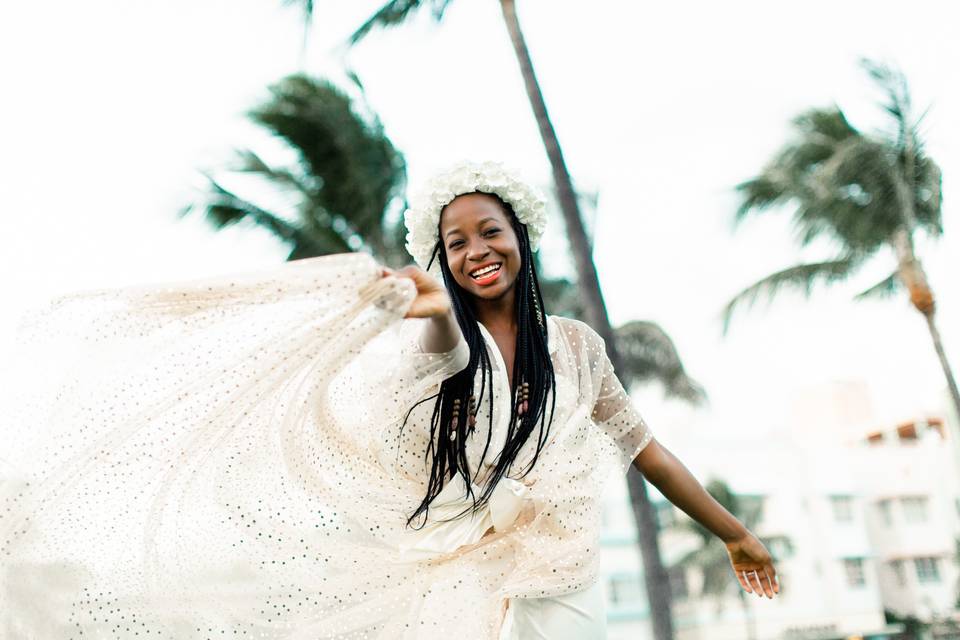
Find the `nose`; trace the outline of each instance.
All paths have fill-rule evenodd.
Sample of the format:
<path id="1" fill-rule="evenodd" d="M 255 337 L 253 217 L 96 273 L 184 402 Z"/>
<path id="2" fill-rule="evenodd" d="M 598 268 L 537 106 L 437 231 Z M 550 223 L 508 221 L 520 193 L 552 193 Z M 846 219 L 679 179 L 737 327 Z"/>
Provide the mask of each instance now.
<path id="1" fill-rule="evenodd" d="M 489 248 L 484 240 L 479 236 L 468 241 L 467 254 L 467 260 L 471 262 L 482 262 L 490 252 Z"/>

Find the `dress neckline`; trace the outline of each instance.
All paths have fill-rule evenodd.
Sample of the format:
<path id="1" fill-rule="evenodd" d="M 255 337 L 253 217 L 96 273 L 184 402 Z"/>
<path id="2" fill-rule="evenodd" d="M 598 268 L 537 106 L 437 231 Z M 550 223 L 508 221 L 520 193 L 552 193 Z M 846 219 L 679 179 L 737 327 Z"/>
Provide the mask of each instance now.
<path id="1" fill-rule="evenodd" d="M 499 370 L 505 370 L 505 361 L 499 346 L 488 329 L 478 320 L 477 324 L 486 344 L 494 354 L 494 359 L 497 364 Z M 544 318 L 547 323 L 548 335 L 548 352 L 552 355 L 556 350 L 558 345 L 557 328 L 558 325 L 553 320 L 553 315 L 545 314 Z"/>
<path id="2" fill-rule="evenodd" d="M 505 370 L 505 361 L 498 345 L 489 330 L 481 322 L 476 322 L 486 344 L 494 354 L 494 358 L 497 365 L 497 370 Z"/>
<path id="3" fill-rule="evenodd" d="M 552 355 L 557 349 L 557 323 L 553 321 L 553 315 L 544 315 L 544 319 L 547 324 L 547 351 Z M 500 348 L 489 329 L 481 321 L 476 321 L 485 342 L 493 347 L 494 354 L 501 367 L 504 367 L 503 355 L 500 351 Z"/>

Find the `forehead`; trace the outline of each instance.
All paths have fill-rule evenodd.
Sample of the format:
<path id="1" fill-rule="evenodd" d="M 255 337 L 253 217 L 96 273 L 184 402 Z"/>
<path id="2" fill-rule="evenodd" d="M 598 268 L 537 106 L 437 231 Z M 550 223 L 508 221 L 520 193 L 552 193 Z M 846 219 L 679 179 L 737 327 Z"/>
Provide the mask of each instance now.
<path id="1" fill-rule="evenodd" d="M 507 223 L 507 215 L 499 201 L 490 195 L 479 193 L 472 193 L 458 196 L 453 200 L 442 210 L 440 218 L 440 230 L 442 234 L 455 230 L 479 225 L 481 221 L 491 217 L 500 222 Z"/>

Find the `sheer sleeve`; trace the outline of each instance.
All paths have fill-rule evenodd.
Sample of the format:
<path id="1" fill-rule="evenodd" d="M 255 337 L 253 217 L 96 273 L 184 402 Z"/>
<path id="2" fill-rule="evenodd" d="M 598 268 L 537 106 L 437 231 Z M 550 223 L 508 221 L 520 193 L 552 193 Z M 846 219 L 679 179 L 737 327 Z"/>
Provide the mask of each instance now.
<path id="1" fill-rule="evenodd" d="M 454 375 L 465 368 L 469 362 L 470 353 L 469 347 L 463 337 L 459 336 L 457 344 L 450 351 L 433 353 L 424 350 L 420 341 L 427 319 L 421 318 L 413 318 L 404 321 L 411 326 L 407 329 L 409 333 L 402 351 L 407 358 L 411 368 L 411 375 L 417 380 L 429 377 L 442 381 Z"/>
<path id="2" fill-rule="evenodd" d="M 633 404 L 617 375 L 607 354 L 603 338 L 584 322 L 564 318 L 567 329 L 567 337 L 575 357 L 579 360 L 582 399 L 591 407 L 591 418 L 619 450 L 624 471 L 653 438 L 653 433 Z"/>
<path id="3" fill-rule="evenodd" d="M 332 382 L 326 402 L 336 406 L 343 404 L 363 406 L 366 419 L 359 422 L 375 428 L 366 436 L 377 440 L 382 439 L 382 430 L 397 422 L 402 422 L 407 413 L 420 401 L 435 393 L 441 383 L 465 368 L 469 362 L 470 350 L 462 335 L 450 351 L 433 353 L 424 351 L 419 341 L 427 318 L 407 318 L 395 323 L 366 345 L 363 350 L 352 359 Z"/>

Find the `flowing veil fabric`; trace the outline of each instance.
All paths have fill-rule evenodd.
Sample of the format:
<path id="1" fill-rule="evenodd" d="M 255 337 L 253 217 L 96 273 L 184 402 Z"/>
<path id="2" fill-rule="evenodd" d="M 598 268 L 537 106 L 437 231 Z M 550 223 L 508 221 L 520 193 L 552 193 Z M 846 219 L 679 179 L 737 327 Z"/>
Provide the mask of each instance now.
<path id="1" fill-rule="evenodd" d="M 482 521 L 462 520 L 446 528 L 432 522 L 418 532 L 406 524 L 427 490 L 430 400 L 421 404 L 405 430 L 400 428 L 407 411 L 465 365 L 469 350 L 463 340 L 448 354 L 423 353 L 418 342 L 423 320 L 403 318 L 416 293 L 410 279 L 380 276 L 380 266 L 366 254 L 344 254 L 289 262 L 269 270 L 183 282 L 84 292 L 57 298 L 23 317 L 14 350 L 4 364 L 11 381 L 0 392 L 0 638 L 115 638 L 414 639 L 447 637 L 497 639 L 510 598 L 550 597 L 586 588 L 598 579 L 599 494 L 614 468 L 621 473 L 651 436 L 614 375 L 599 337 L 580 321 L 550 317 L 550 346 L 558 381 L 556 415 L 549 440 L 529 477 L 503 479 Z M 440 498 L 459 499 L 463 487 L 449 482 Z M 534 437 L 520 450 L 520 462 L 532 455 Z M 463 506 L 435 500 L 439 514 Z"/>
<path id="2" fill-rule="evenodd" d="M 422 488 L 377 466 L 372 447 L 384 428 L 446 374 L 444 357 L 419 353 L 411 347 L 418 334 L 417 323 L 401 319 L 416 293 L 411 280 L 379 277 L 379 266 L 365 254 L 346 254 L 291 262 L 271 271 L 179 283 L 80 293 L 59 298 L 22 319 L 15 352 L 6 365 L 16 384 L 4 391 L 0 459 L 0 635 L 6 638 L 117 637 L 221 637 L 292 638 L 415 637 L 407 624 L 429 625 L 450 612 L 416 613 L 431 602 L 425 585 L 437 581 L 425 563 L 397 563 L 393 537 L 422 496 Z"/>

